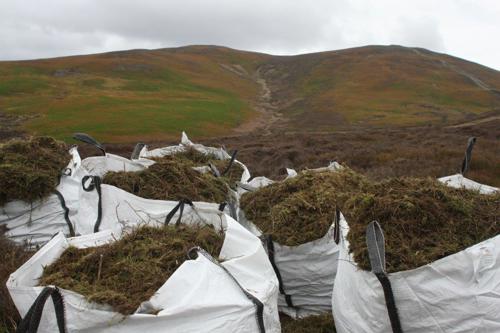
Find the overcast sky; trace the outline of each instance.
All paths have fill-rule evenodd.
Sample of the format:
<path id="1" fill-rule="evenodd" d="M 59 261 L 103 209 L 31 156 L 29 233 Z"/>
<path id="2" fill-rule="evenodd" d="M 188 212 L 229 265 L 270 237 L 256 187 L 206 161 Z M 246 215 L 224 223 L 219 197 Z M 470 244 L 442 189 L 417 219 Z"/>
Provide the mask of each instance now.
<path id="1" fill-rule="evenodd" d="M 27 59 L 102 52 L 122 49 L 171 47 L 195 44 L 212 44 L 275 54 L 291 54 L 340 49 L 371 44 L 398 44 L 408 46 L 416 46 L 461 57 L 500 70 L 500 0 L 311 0 L 307 1 L 287 0 L 129 0 L 0 0 L 0 60 Z"/>

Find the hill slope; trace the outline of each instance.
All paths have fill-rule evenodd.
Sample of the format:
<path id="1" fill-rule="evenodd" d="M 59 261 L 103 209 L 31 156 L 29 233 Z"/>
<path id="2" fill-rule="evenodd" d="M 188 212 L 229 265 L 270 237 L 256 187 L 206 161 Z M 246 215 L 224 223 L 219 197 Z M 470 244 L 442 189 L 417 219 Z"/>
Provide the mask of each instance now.
<path id="1" fill-rule="evenodd" d="M 303 128 L 330 130 L 355 126 L 415 126 L 429 124 L 448 124 L 463 121 L 490 113 L 496 114 L 500 113 L 500 72 L 463 60 L 421 49 L 409 48 L 397 46 L 373 46 L 290 57 L 274 58 L 263 66 L 262 70 L 275 91 L 276 103 L 293 99 L 293 103 L 284 106 L 283 113 L 292 118 L 291 124 Z"/>
<path id="2" fill-rule="evenodd" d="M 260 55 L 219 48 L 203 48 L 201 52 L 195 46 L 185 49 L 159 50 L 151 51 L 139 50 L 41 60 L 0 63 L 0 112 L 30 118 L 22 126 L 29 132 L 42 133 L 65 139 L 75 132 L 88 132 L 105 141 L 129 141 L 168 138 L 173 132 L 177 138 L 180 129 L 184 128 L 195 135 L 217 135 L 252 118 L 253 112 L 251 105 L 259 87 L 252 79 L 244 79 L 223 68 L 220 64 L 235 62 L 252 72 L 255 65 L 255 59 L 260 59 Z"/>
<path id="3" fill-rule="evenodd" d="M 196 136 L 209 137 L 230 134 L 232 129 L 243 132 L 272 127 L 296 130 L 324 131 L 371 127 L 395 127 L 434 124 L 451 125 L 487 117 L 497 117 L 500 113 L 500 72 L 457 58 L 420 49 L 391 46 L 370 46 L 344 50 L 294 56 L 273 56 L 212 46 L 192 46 L 172 49 L 123 51 L 103 54 L 17 62 L 0 62 L 0 118 L 11 124 L 19 123 L 22 130 L 52 135 L 66 140 L 75 131 L 85 131 L 104 141 L 160 140 L 176 136 L 183 129 Z"/>

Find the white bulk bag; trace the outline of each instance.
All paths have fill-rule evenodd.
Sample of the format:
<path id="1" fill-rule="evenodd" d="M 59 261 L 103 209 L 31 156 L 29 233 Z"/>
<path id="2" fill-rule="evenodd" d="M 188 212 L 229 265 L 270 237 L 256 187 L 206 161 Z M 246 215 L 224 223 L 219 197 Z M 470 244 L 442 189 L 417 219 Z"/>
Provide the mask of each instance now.
<path id="1" fill-rule="evenodd" d="M 247 219 L 242 209 L 238 208 L 238 221 L 246 228 L 261 238 L 278 277 L 280 284 L 280 293 L 278 301 L 279 310 L 294 318 L 302 318 L 307 316 L 331 311 L 331 295 L 336 273 L 336 263 L 338 259 L 338 247 L 334 240 L 335 222 L 339 216 L 332 216 L 332 224 L 328 231 L 322 238 L 296 246 L 285 246 L 273 241 L 262 233 L 252 222 Z M 240 195 L 247 191 L 252 191 L 268 185 L 274 182 L 264 177 L 261 177 L 243 185 L 239 191 Z M 338 169 L 337 163 L 333 162 L 327 168 L 313 169 L 311 171 L 334 171 Z M 289 168 L 287 178 L 294 177 L 298 174 Z"/>
<path id="2" fill-rule="evenodd" d="M 415 269 L 385 274 L 385 257 L 382 232 L 378 223 L 373 222 L 369 225 L 367 239 L 376 239 L 377 245 L 371 253 L 372 273 L 358 268 L 349 250 L 349 244 L 346 238 L 349 228 L 343 217 L 340 221 L 340 236 L 338 265 L 332 298 L 332 307 L 337 333 L 381 333 L 394 332 L 417 333 L 431 333 L 500 332 L 500 254 L 500 236 L 493 237 L 459 252 Z M 383 286 L 379 277 L 386 277 Z M 374 265 L 377 261 L 372 258 L 379 258 L 378 263 Z"/>
<path id="3" fill-rule="evenodd" d="M 140 152 L 139 156 L 139 160 L 146 160 L 155 157 L 161 157 L 175 154 L 180 152 L 184 152 L 189 149 L 193 149 L 201 153 L 205 154 L 209 154 L 214 156 L 218 159 L 222 160 L 226 160 L 231 159 L 231 155 L 230 155 L 222 148 L 208 147 L 201 144 L 196 144 L 190 141 L 188 137 L 185 132 L 182 132 L 181 140 L 180 144 L 174 146 L 170 146 L 149 150 L 147 146 L 144 146 Z M 241 162 L 237 160 L 234 160 L 234 163 L 240 165 L 243 169 L 241 180 L 242 183 L 246 183 L 251 177 L 248 168 Z"/>
<path id="4" fill-rule="evenodd" d="M 184 152 L 188 149 L 193 149 L 201 153 L 208 154 L 212 155 L 221 160 L 228 159 L 231 157 L 223 148 L 207 147 L 201 144 L 195 144 L 190 140 L 185 132 L 182 132 L 181 141 L 178 145 L 170 146 L 149 150 L 147 146 L 144 146 L 140 152 L 139 156 L 143 158 L 160 157 L 171 155 L 182 152 Z"/>
<path id="5" fill-rule="evenodd" d="M 133 219 L 127 217 L 130 212 L 135 213 L 137 223 L 141 222 L 140 218 L 144 219 L 163 215 L 163 217 L 178 204 L 174 201 L 150 200 L 138 197 L 111 185 L 101 184 L 99 176 L 90 175 L 80 164 L 80 157 L 75 147 L 70 150 L 73 157 L 57 188 L 58 192 L 41 201 L 30 204 L 17 201 L 9 203 L 0 209 L 0 223 L 5 223 L 8 229 L 6 236 L 13 240 L 20 242 L 27 242 L 32 245 L 42 245 L 60 231 L 69 236 L 75 236 L 90 234 L 101 230 L 110 229 L 114 230 L 122 224 L 122 216 L 126 222 Z M 197 203 L 198 206 L 216 209 L 220 204 Z M 223 209 L 229 210 L 231 206 L 227 206 Z"/>
<path id="6" fill-rule="evenodd" d="M 220 255 L 221 263 L 200 249 L 196 249 L 195 259 L 185 261 L 164 284 L 151 299 L 145 300 L 134 315 L 126 316 L 113 311 L 106 305 L 88 303 L 83 296 L 69 290 L 59 289 L 64 301 L 64 311 L 66 326 L 68 332 L 230 332 L 281 332 L 277 309 L 277 299 L 278 285 L 276 277 L 265 252 L 258 238 L 251 234 L 230 217 L 216 210 L 200 209 L 198 213 L 183 215 L 181 223 L 206 223 L 225 230 L 225 238 Z M 7 286 L 14 302 L 23 318 L 44 288 L 38 285 L 38 278 L 42 275 L 43 267 L 56 261 L 68 246 L 85 248 L 111 242 L 122 234 L 118 231 L 106 230 L 95 234 L 72 238 L 65 238 L 63 234 L 58 234 L 29 260 L 9 277 Z M 47 302 L 40 323 L 40 332 L 57 332 L 57 321 L 52 302 Z M 163 309 L 154 315 L 145 313 L 145 309 Z M 133 221 L 137 219 L 132 212 L 127 218 Z M 146 224 L 157 225 L 163 224 L 151 221 Z"/>
<path id="7" fill-rule="evenodd" d="M 142 158 L 136 160 L 132 160 L 113 154 L 107 153 L 103 156 L 94 156 L 86 158 L 82 160 L 82 166 L 86 169 L 88 173 L 101 177 L 103 177 L 106 173 L 111 171 L 118 172 L 122 171 L 127 172 L 134 172 L 141 171 L 145 169 L 150 165 L 154 164 L 154 161 Z"/>
<path id="8" fill-rule="evenodd" d="M 221 160 L 233 159 L 223 148 L 207 147 L 200 144 L 195 144 L 190 141 L 185 132 L 183 131 L 180 145 L 170 146 L 149 150 L 147 146 L 143 144 L 138 144 L 133 154 L 138 158 L 129 159 L 116 155 L 105 153 L 105 156 L 96 156 L 87 158 L 82 161 L 82 165 L 90 175 L 102 177 L 109 171 L 123 171 L 130 172 L 141 171 L 154 164 L 154 160 L 149 159 L 156 157 L 161 157 L 178 153 L 184 152 L 188 149 L 194 149 L 199 152 L 205 154 L 210 154 Z M 231 216 L 236 217 L 236 208 L 237 194 L 233 191 L 229 189 L 228 194 L 228 203 L 226 210 Z M 246 183 L 250 177 L 250 173 L 247 167 L 237 159 L 232 162 L 239 165 L 244 169 L 239 183 Z M 86 135 L 83 135 L 87 137 L 86 142 L 94 144 L 103 151 L 102 145 Z M 210 172 L 210 169 L 207 165 L 193 168 L 200 172 Z M 136 149 L 138 152 L 136 156 Z"/>
<path id="9" fill-rule="evenodd" d="M 82 164 L 83 168 L 90 174 L 101 177 L 105 175 L 108 172 L 113 171 L 117 172 L 120 171 L 131 172 L 140 171 L 153 164 L 154 164 L 154 161 L 139 158 L 135 159 L 136 150 L 132 155 L 133 159 L 129 159 L 113 154 L 107 153 L 103 145 L 87 134 L 83 133 L 75 133 L 72 138 L 94 146 L 102 152 L 104 156 L 94 156 L 83 159 Z M 135 147 L 137 148 L 140 144 Z"/>
<path id="10" fill-rule="evenodd" d="M 338 257 L 338 247 L 334 240 L 334 234 L 335 228 L 334 223 L 322 238 L 296 246 L 281 245 L 261 233 L 255 225 L 245 219 L 244 214 L 242 214 L 239 222 L 249 230 L 261 238 L 277 275 L 280 286 L 280 294 L 278 300 L 279 310 L 294 318 L 302 318 L 307 316 L 331 311 L 331 296 L 333 284 L 337 273 L 336 264 Z"/>
<path id="11" fill-rule="evenodd" d="M 268 178 L 263 176 L 258 176 L 260 177 L 255 177 L 253 178 L 249 181 L 245 183 L 239 182 L 237 184 L 237 189 L 238 199 L 243 194 L 247 192 L 251 192 L 263 187 L 267 186 L 273 183 L 274 183 L 274 181 Z"/>
<path id="12" fill-rule="evenodd" d="M 446 185 L 450 187 L 457 188 L 463 188 L 477 191 L 483 194 L 492 194 L 496 192 L 500 191 L 498 188 L 491 186 L 479 183 L 465 177 L 461 174 L 455 174 L 450 176 L 439 178 L 438 180 Z"/>
<path id="13" fill-rule="evenodd" d="M 62 174 L 55 193 L 47 197 L 32 203 L 20 201 L 13 201 L 6 204 L 0 208 L 0 225 L 5 225 L 8 230 L 5 235 L 9 238 L 17 242 L 22 243 L 26 242 L 32 245 L 38 245 L 47 241 L 55 234 L 59 232 L 74 236 L 80 232 L 79 228 L 71 222 L 78 210 L 81 191 L 81 180 L 86 174 L 80 167 L 81 159 L 75 147 L 70 149 L 71 159 L 65 170 L 61 170 Z"/>
<path id="14" fill-rule="evenodd" d="M 124 227 L 128 227 L 146 223 L 162 223 L 170 212 L 177 206 L 183 202 L 173 201 L 148 199 L 142 198 L 111 185 L 103 184 L 99 184 L 99 190 L 94 189 L 89 191 L 82 192 L 80 199 L 78 214 L 74 217 L 75 224 L 80 225 L 81 234 L 88 234 L 96 231 L 107 230 L 111 230 L 118 232 Z M 183 216 L 203 216 L 205 211 L 212 215 L 221 208 L 219 204 L 215 203 L 195 202 L 181 205 L 185 208 Z M 92 188 L 94 180 L 90 178 L 84 181 L 85 188 Z M 82 230 L 85 227 L 89 229 Z"/>

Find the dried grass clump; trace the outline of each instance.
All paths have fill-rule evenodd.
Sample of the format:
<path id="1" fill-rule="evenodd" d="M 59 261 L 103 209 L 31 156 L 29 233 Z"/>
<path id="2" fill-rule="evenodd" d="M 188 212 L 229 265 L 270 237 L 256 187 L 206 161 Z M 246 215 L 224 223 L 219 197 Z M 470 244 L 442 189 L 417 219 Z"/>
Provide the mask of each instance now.
<path id="1" fill-rule="evenodd" d="M 21 318 L 11 298 L 7 288 L 6 283 L 10 275 L 30 258 L 33 252 L 26 251 L 23 247 L 7 239 L 3 234 L 3 230 L 0 230 L 0 256 L 2 260 L 0 263 L 0 332 L 14 332 L 17 324 Z"/>
<path id="2" fill-rule="evenodd" d="M 357 191 L 367 180 L 363 177 L 346 168 L 338 172 L 325 171 L 323 172 L 305 171 L 293 178 L 264 187 L 254 192 L 244 194 L 241 199 L 241 205 L 247 218 L 255 224 L 264 234 L 272 236 L 273 240 L 283 245 L 295 246 L 321 238 L 326 234 L 333 221 L 338 200 L 346 200 L 350 191 Z"/>
<path id="3" fill-rule="evenodd" d="M 387 272 L 392 272 L 413 269 L 462 250 L 477 243 L 500 234 L 500 194 L 482 195 L 475 191 L 450 188 L 432 178 L 395 178 L 379 182 L 367 184 L 363 191 L 352 193 L 349 199 L 342 202 L 342 210 L 350 226 L 348 237 L 350 248 L 358 265 L 365 270 L 370 270 L 369 260 L 365 238 L 366 226 L 370 221 L 377 220 L 383 228 L 385 235 Z"/>
<path id="4" fill-rule="evenodd" d="M 188 199 L 194 201 L 221 202 L 225 201 L 228 190 L 227 186 L 228 178 L 224 177 L 217 178 L 210 173 L 201 173 L 193 169 L 193 167 L 208 165 L 209 162 L 213 162 L 220 166 L 227 165 L 228 161 L 224 161 L 214 160 L 213 156 L 203 154 L 192 149 L 185 152 L 154 159 L 156 163 L 144 171 L 136 172 L 110 172 L 105 175 L 103 181 L 104 183 L 118 187 L 124 190 L 144 198 L 162 200 L 173 200 Z M 235 168 L 240 166 L 233 165 L 231 169 Z"/>
<path id="5" fill-rule="evenodd" d="M 68 163 L 70 158 L 65 144 L 50 137 L 34 137 L 27 140 L 16 139 L 0 145 L 0 206 L 12 200 L 22 200 L 27 202 L 31 202 L 45 197 L 53 193 L 58 183 L 59 176 Z"/>
<path id="6" fill-rule="evenodd" d="M 134 313 L 141 303 L 148 300 L 165 282 L 187 258 L 186 254 L 191 247 L 199 246 L 217 259 L 223 244 L 224 236 L 222 232 L 216 230 L 211 226 L 188 226 L 182 224 L 178 226 L 167 226 L 159 228 L 149 227 L 140 227 L 116 242 L 98 247 L 80 249 L 69 247 L 55 263 L 45 268 L 43 275 L 40 280 L 40 285 L 53 285 L 82 294 L 91 302 L 110 305 L 114 310 L 126 315 Z M 102 270 L 98 278 L 99 263 L 102 259 Z"/>
<path id="7" fill-rule="evenodd" d="M 378 182 L 372 181 L 346 168 L 339 172 L 302 172 L 297 177 L 271 185 L 254 192 L 242 196 L 241 203 L 246 216 L 265 234 L 271 235 L 277 243 L 293 246 L 320 238 L 325 234 L 333 221 L 336 206 L 340 209 L 348 221 L 350 229 L 348 236 L 351 251 L 355 260 L 362 269 L 370 270 L 369 261 L 365 237 L 367 224 L 374 220 L 380 222 L 385 234 L 387 271 L 392 272 L 416 268 L 462 250 L 477 243 L 500 234 L 500 194 L 483 195 L 475 191 L 450 188 L 433 178 L 393 178 Z"/>
<path id="8" fill-rule="evenodd" d="M 324 313 L 326 314 L 319 315 L 309 316 L 305 318 L 295 320 L 285 315 L 281 315 L 280 317 L 282 333 L 308 333 L 312 332 L 319 333 L 335 333 L 336 331 L 334 321 L 331 313 Z"/>

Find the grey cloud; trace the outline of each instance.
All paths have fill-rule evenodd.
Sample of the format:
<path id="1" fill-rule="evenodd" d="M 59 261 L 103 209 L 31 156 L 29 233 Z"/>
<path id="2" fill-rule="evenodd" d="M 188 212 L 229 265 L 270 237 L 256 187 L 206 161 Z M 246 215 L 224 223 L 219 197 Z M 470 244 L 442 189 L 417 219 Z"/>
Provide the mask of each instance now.
<path id="1" fill-rule="evenodd" d="M 394 32 L 396 39 L 409 46 L 415 46 L 426 45 L 426 48 L 436 51 L 444 51 L 446 50 L 444 41 L 440 32 L 438 22 L 434 19 L 427 17 L 423 17 L 418 19 L 399 19 L 399 23 Z"/>
<path id="2" fill-rule="evenodd" d="M 500 68 L 500 60 L 469 50 L 485 48 L 491 51 L 491 40 L 488 45 L 473 36 L 464 36 L 462 43 L 454 32 L 459 23 L 465 19 L 473 23 L 476 29 L 480 29 L 484 23 L 486 29 L 500 31 L 497 20 L 493 20 L 491 12 L 499 11 L 500 5 L 486 0 L 483 6 L 469 0 L 443 0 L 439 2 L 424 0 L 411 2 L 392 0 L 361 0 L 357 1 L 341 0 L 292 1 L 282 0 L 189 0 L 175 1 L 147 0 L 137 1 L 103 0 L 18 0 L 0 2 L 0 59 L 23 59 L 109 51 L 119 49 L 168 47 L 195 44 L 217 44 L 241 49 L 282 54 L 293 54 L 351 47 L 369 44 L 400 44 L 427 48 L 460 56 L 473 57 L 475 61 Z M 473 20 L 470 15 L 478 16 L 484 20 Z M 500 47 L 495 45 L 497 55 Z"/>

